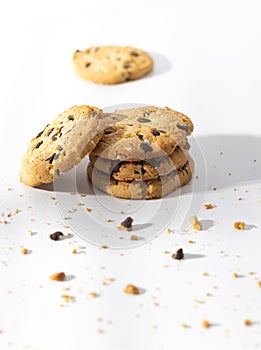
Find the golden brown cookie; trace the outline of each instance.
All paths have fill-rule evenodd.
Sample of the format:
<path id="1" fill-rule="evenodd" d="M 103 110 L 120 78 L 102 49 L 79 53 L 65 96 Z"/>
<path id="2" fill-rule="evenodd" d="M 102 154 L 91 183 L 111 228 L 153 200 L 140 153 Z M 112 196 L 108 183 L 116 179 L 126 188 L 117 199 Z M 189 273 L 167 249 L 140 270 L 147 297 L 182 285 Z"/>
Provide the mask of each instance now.
<path id="1" fill-rule="evenodd" d="M 81 159 L 93 149 L 103 135 L 103 117 L 101 112 L 98 108 L 89 106 L 81 105 L 83 106 L 74 106 L 60 114 L 35 137 L 31 141 L 24 157 L 21 163 L 20 180 L 30 186 L 37 186 L 44 183 L 49 183 L 56 179 L 59 175 L 68 171 L 74 166 L 79 163 Z"/>
<path id="2" fill-rule="evenodd" d="M 189 118 L 181 113 L 173 110 L 165 109 L 153 106 L 142 107 L 123 110 L 117 110 L 113 112 L 124 117 L 114 124 L 114 126 L 106 129 L 102 138 L 98 144 L 92 152 L 93 156 L 99 156 L 106 159 L 126 161 L 135 160 L 144 160 L 157 157 L 163 157 L 172 154 L 177 146 L 184 146 L 187 142 L 186 138 L 193 130 L 193 125 Z"/>
<path id="3" fill-rule="evenodd" d="M 83 50 L 84 51 L 78 50 L 73 54 L 73 66 L 77 75 L 86 80 L 103 84 L 116 84 L 138 79 L 149 73 L 153 67 L 153 61 L 151 57 L 142 50 L 130 47 L 118 46 L 101 46 L 99 47 L 93 47 Z"/>
<path id="4" fill-rule="evenodd" d="M 152 158 L 145 161 L 121 162 L 117 161 L 113 161 L 99 157 L 97 157 L 92 154 L 89 155 L 90 163 L 98 170 L 108 174 L 112 176 L 116 180 L 125 181 L 142 180 L 146 180 L 158 178 L 160 176 L 164 176 L 177 169 L 185 165 L 188 160 L 189 155 L 187 150 L 183 149 L 178 146 L 173 153 L 169 156 L 164 157 L 160 158 Z"/>
<path id="5" fill-rule="evenodd" d="M 106 174 L 96 169 L 89 162 L 87 169 L 87 173 L 89 178 L 97 189 L 119 198 L 130 199 L 145 199 L 160 198 L 168 194 L 178 188 L 188 183 L 192 177 L 193 169 L 193 160 L 190 158 L 188 162 L 184 166 L 178 170 L 176 170 L 165 176 L 160 177 L 156 179 L 144 181 L 118 181 Z"/>

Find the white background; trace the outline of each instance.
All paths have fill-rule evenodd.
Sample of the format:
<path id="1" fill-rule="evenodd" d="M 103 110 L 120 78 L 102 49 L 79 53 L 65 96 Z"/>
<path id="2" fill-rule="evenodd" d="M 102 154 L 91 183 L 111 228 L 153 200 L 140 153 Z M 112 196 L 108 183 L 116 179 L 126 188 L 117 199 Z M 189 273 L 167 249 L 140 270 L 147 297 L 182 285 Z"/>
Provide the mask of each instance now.
<path id="1" fill-rule="evenodd" d="M 106 1 L 91 2 L 9 2 L 1 6 L 1 22 L 0 109 L 1 115 L 0 140 L 1 164 L 0 209 L 9 223 L 0 225 L 0 349 L 116 349 L 236 349 L 256 349 L 261 347 L 261 290 L 257 282 L 261 280 L 261 176 L 260 157 L 261 145 L 260 106 L 261 88 L 260 1 Z M 193 209 L 203 223 L 204 230 L 200 232 L 188 231 L 182 234 L 175 230 L 170 234 L 165 230 L 153 240 L 133 249 L 108 249 L 104 250 L 77 237 L 77 230 L 64 228 L 63 206 L 66 201 L 74 207 L 79 200 L 68 193 L 58 194 L 45 190 L 31 189 L 19 183 L 19 162 L 31 138 L 59 113 L 74 104 L 88 104 L 103 107 L 126 103 L 140 103 L 171 107 L 190 116 L 195 125 L 192 152 L 196 161 L 196 172 L 202 184 L 195 188 L 196 203 Z M 71 64 L 72 53 L 77 49 L 106 44 L 128 45 L 140 48 L 151 53 L 155 61 L 155 71 L 144 79 L 115 86 L 102 86 L 83 81 L 74 74 Z M 73 233 L 73 238 L 54 243 L 47 236 L 57 230 Z M 122 291 L 129 282 L 142 288 L 143 293 L 138 296 L 125 295 Z M 64 271 L 70 277 L 63 283 L 50 281 L 47 277 L 56 271 Z M 178 262 L 162 251 L 174 252 L 179 246 L 185 251 L 185 260 Z M 135 223 L 145 225 L 150 212 L 145 208 L 135 214 Z M 233 221 L 246 221 L 247 231 L 235 231 Z M 61 297 L 62 293 L 74 296 L 76 302 L 65 304 Z M 115 211 L 113 227 L 127 216 Z M 94 195 L 84 198 L 87 207 L 95 207 Z M 94 209 L 85 222 L 91 232 L 93 225 L 91 215 L 96 216 Z M 200 323 L 206 318 L 214 326 L 205 330 Z M 205 202 L 215 204 L 215 209 L 207 211 L 202 207 Z M 145 229 L 134 234 L 147 235 L 153 227 L 144 225 Z M 20 252 L 22 246 L 30 249 L 31 253 L 25 257 Z M 107 212 L 96 211 L 104 222 L 108 219 Z M 7 219 L 7 212 L 14 213 L 16 208 L 23 211 Z M 80 245 L 84 247 L 78 255 L 70 252 Z M 130 234 L 116 232 L 117 240 L 121 234 L 128 242 Z M 189 196 L 181 193 L 183 209 Z M 253 325 L 249 327 L 243 325 L 245 319 L 253 320 Z M 99 296 L 93 299 L 88 294 L 95 291 Z M 49 198 L 60 195 L 59 203 Z M 168 227 L 176 228 L 174 219 Z M 187 330 L 181 327 L 182 323 L 188 324 Z M 113 206 L 113 199 L 104 200 Z M 170 196 L 164 203 L 173 203 Z M 231 277 L 235 271 L 240 278 Z M 114 277 L 114 282 L 103 283 Z M 36 233 L 30 237 L 29 229 Z M 167 223 L 162 218 L 162 228 Z"/>

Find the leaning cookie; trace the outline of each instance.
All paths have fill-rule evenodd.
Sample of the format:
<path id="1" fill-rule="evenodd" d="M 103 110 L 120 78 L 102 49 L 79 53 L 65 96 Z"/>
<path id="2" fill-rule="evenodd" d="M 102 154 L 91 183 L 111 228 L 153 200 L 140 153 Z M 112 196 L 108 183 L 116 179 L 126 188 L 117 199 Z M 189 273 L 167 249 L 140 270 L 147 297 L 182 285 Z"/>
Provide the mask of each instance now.
<path id="1" fill-rule="evenodd" d="M 193 130 L 193 125 L 190 119 L 181 113 L 173 110 L 151 106 L 142 107 L 123 110 L 116 110 L 115 113 L 123 117 L 112 127 L 106 129 L 102 138 L 98 144 L 92 152 L 94 156 L 99 156 L 106 159 L 128 161 L 135 160 L 144 160 L 157 157 L 163 157 L 172 154 L 177 146 L 184 146 L 187 142 L 186 137 L 190 135 Z"/>
<path id="2" fill-rule="evenodd" d="M 128 199 L 147 199 L 160 198 L 170 193 L 176 189 L 188 183 L 192 177 L 194 166 L 193 160 L 190 158 L 188 162 L 183 167 L 178 170 L 174 171 L 167 175 L 156 179 L 144 181 L 118 181 L 106 174 L 97 170 L 89 163 L 87 169 L 87 173 L 89 178 L 97 189 L 119 198 Z"/>
<path id="3" fill-rule="evenodd" d="M 83 50 L 84 51 L 78 50 L 73 54 L 73 66 L 76 74 L 82 78 L 96 83 L 107 84 L 116 84 L 138 79 L 149 73 L 153 67 L 153 61 L 151 57 L 142 50 L 130 47 L 118 46 L 102 46 L 100 47 L 93 47 Z"/>
<path id="4" fill-rule="evenodd" d="M 36 186 L 54 181 L 60 175 L 70 170 L 74 165 L 78 164 L 85 155 L 91 152 L 103 135 L 103 129 L 102 125 L 103 119 L 101 111 L 95 107 L 81 105 L 83 106 L 74 106 L 60 114 L 35 137 L 31 141 L 25 155 L 21 161 L 20 180 L 27 185 L 32 186 Z"/>
<path id="5" fill-rule="evenodd" d="M 145 161 L 141 160 L 142 161 L 125 162 L 113 161 L 99 157 L 97 157 L 92 154 L 89 155 L 90 163 L 98 170 L 108 174 L 112 176 L 116 180 L 123 181 L 144 180 L 154 179 L 160 176 L 164 176 L 170 173 L 175 170 L 180 168 L 185 165 L 188 160 L 189 155 L 187 150 L 178 146 L 173 153 L 169 156 L 164 157 L 160 158 L 152 158 Z M 189 146 L 187 144 L 187 149 Z"/>

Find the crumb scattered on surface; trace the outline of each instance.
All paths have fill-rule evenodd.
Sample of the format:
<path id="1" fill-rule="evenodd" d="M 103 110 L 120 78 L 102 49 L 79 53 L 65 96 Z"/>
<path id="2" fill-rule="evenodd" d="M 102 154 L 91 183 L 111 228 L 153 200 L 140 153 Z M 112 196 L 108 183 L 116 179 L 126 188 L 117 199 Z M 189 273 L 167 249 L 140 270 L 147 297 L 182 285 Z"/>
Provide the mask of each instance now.
<path id="1" fill-rule="evenodd" d="M 72 254 L 77 254 L 77 249 L 76 248 L 72 250 Z"/>
<path id="2" fill-rule="evenodd" d="M 135 286 L 131 284 L 128 285 L 127 284 L 124 290 L 124 293 L 129 294 L 136 295 L 140 294 L 140 292 L 139 288 L 138 288 Z"/>
<path id="3" fill-rule="evenodd" d="M 59 272 L 54 274 L 50 276 L 49 275 L 49 279 L 57 281 L 64 281 L 66 278 L 66 276 L 64 272 Z"/>
<path id="4" fill-rule="evenodd" d="M 61 231 L 57 231 L 49 235 L 49 238 L 52 240 L 57 241 L 61 239 L 64 235 Z"/>
<path id="5" fill-rule="evenodd" d="M 192 240 L 188 240 L 188 243 L 191 244 L 197 243 L 196 242 Z"/>
<path id="6" fill-rule="evenodd" d="M 112 223 L 114 221 L 112 219 L 108 219 L 107 221 L 108 223 Z"/>
<path id="7" fill-rule="evenodd" d="M 209 321 L 205 320 L 202 321 L 202 325 L 204 328 L 208 328 L 211 327 L 211 323 Z"/>
<path id="8" fill-rule="evenodd" d="M 106 245 L 101 245 L 100 248 L 103 249 L 107 249 L 109 247 Z"/>
<path id="9" fill-rule="evenodd" d="M 207 271 L 206 273 L 205 271 L 201 274 L 204 276 L 208 276 L 209 275 Z"/>
<path id="10" fill-rule="evenodd" d="M 117 227 L 119 230 L 123 230 L 127 231 L 131 230 L 132 226 L 134 220 L 130 216 L 128 217 L 122 221 L 120 225 Z"/>
<path id="11" fill-rule="evenodd" d="M 61 296 L 64 300 L 66 303 L 73 302 L 75 301 L 75 297 L 73 296 L 65 295 L 61 295 Z"/>
<path id="12" fill-rule="evenodd" d="M 167 231 L 168 234 L 171 234 L 172 233 L 172 229 L 170 228 L 168 228 Z"/>
<path id="13" fill-rule="evenodd" d="M 244 230 L 245 228 L 245 223 L 243 222 L 234 222 L 234 224 L 233 225 L 235 229 L 240 230 Z"/>
<path id="14" fill-rule="evenodd" d="M 28 254 L 28 249 L 24 248 L 22 248 L 21 251 L 22 254 L 24 255 Z"/>
<path id="15" fill-rule="evenodd" d="M 183 249 L 181 248 L 179 249 L 175 252 L 172 254 L 172 258 L 178 260 L 184 259 L 184 256 Z"/>
<path id="16" fill-rule="evenodd" d="M 183 328 L 188 328 L 188 325 L 184 323 L 182 323 L 181 326 Z"/>
<path id="17" fill-rule="evenodd" d="M 258 281 L 258 284 L 261 289 L 261 281 Z"/>
<path id="18" fill-rule="evenodd" d="M 244 319 L 244 325 L 246 326 L 250 326 L 254 323 L 249 319 L 246 319 L 245 321 Z"/>
<path id="19" fill-rule="evenodd" d="M 202 230 L 202 224 L 201 224 L 196 216 L 192 216 L 191 219 L 192 226 L 194 230 Z"/>
<path id="20" fill-rule="evenodd" d="M 89 293 L 90 297 L 94 298 L 98 297 L 98 294 L 95 292 L 91 292 Z"/>
<path id="21" fill-rule="evenodd" d="M 208 210 L 210 209 L 213 209 L 214 208 L 213 204 L 209 203 L 210 204 L 206 204 L 205 203 L 204 208 Z"/>
<path id="22" fill-rule="evenodd" d="M 167 250 L 165 250 L 164 249 L 163 254 L 169 254 L 171 252 Z"/>
<path id="23" fill-rule="evenodd" d="M 234 277 L 232 278 L 238 278 L 239 276 L 235 271 L 232 276 Z"/>
<path id="24" fill-rule="evenodd" d="M 130 238 L 130 240 L 136 241 L 140 239 L 139 238 L 137 235 L 132 235 Z"/>
<path id="25" fill-rule="evenodd" d="M 90 208 L 86 208 L 86 212 L 89 213 L 93 210 Z"/>

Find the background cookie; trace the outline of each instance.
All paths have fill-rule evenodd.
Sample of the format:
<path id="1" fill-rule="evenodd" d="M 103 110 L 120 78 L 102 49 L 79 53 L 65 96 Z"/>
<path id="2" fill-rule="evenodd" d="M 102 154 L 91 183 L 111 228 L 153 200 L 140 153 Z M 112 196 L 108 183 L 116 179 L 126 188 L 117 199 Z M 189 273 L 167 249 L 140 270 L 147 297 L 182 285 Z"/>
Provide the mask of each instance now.
<path id="1" fill-rule="evenodd" d="M 147 161 L 121 162 L 117 161 L 113 161 L 99 157 L 97 157 L 90 153 L 90 161 L 93 166 L 98 170 L 108 174 L 112 176 L 116 180 L 124 181 L 143 180 L 153 179 L 162 176 L 166 175 L 175 170 L 185 165 L 189 158 L 188 151 L 179 147 L 177 147 L 173 153 L 169 157 L 157 158 L 148 159 Z"/>
<path id="2" fill-rule="evenodd" d="M 106 174 L 97 170 L 89 163 L 87 169 L 87 173 L 89 178 L 92 182 L 95 187 L 102 191 L 119 198 L 128 199 L 145 199 L 160 198 L 168 194 L 179 187 L 183 186 L 189 182 L 192 176 L 193 170 L 193 161 L 190 157 L 190 160 L 183 167 L 176 171 L 174 171 L 167 175 L 156 179 L 145 181 L 118 181 L 114 179 Z"/>
<path id="3" fill-rule="evenodd" d="M 178 145 L 183 146 L 187 143 L 186 137 L 193 131 L 193 125 L 189 118 L 181 113 L 175 111 L 152 106 L 143 107 L 123 110 L 116 110 L 115 113 L 124 117 L 112 127 L 105 130 L 104 134 L 96 148 L 92 151 L 93 155 L 112 160 L 141 160 L 158 157 L 163 157 L 172 154 Z"/>
<path id="4" fill-rule="evenodd" d="M 26 184 L 32 186 L 37 186 L 43 183 L 50 183 L 61 174 L 67 172 L 95 147 L 97 143 L 103 135 L 103 130 L 102 126 L 103 118 L 101 112 L 98 108 L 89 106 L 82 105 L 72 107 L 59 115 L 39 133 L 36 137 L 32 139 L 21 163 L 20 180 Z"/>
<path id="5" fill-rule="evenodd" d="M 73 66 L 77 75 L 86 80 L 103 84 L 116 84 L 138 79 L 147 74 L 153 69 L 153 61 L 151 57 L 142 50 L 130 47 L 116 46 L 102 46 L 100 47 L 92 47 L 82 51 L 78 50 L 73 54 Z"/>

